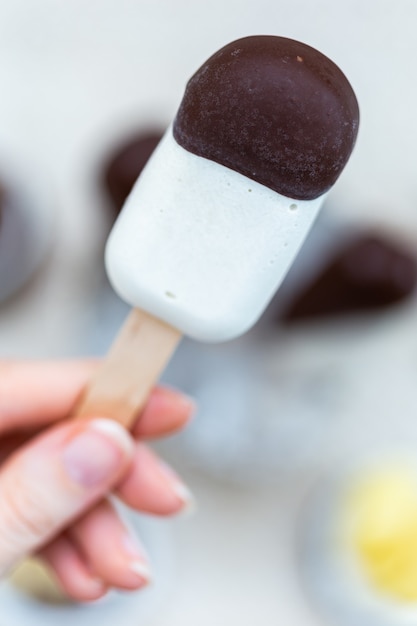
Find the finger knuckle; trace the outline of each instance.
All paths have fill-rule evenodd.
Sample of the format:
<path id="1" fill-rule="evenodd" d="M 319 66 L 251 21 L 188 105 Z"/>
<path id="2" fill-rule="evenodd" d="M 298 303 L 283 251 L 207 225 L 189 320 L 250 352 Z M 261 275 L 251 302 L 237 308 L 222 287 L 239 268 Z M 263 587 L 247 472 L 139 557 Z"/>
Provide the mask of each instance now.
<path id="1" fill-rule="evenodd" d="M 41 501 L 37 494 L 37 490 L 28 490 L 26 486 L 17 484 L 7 484 L 2 495 L 2 514 L 6 526 L 15 537 L 25 538 L 28 543 L 33 544 L 46 536 L 51 526 L 51 521 L 47 513 L 42 510 Z"/>

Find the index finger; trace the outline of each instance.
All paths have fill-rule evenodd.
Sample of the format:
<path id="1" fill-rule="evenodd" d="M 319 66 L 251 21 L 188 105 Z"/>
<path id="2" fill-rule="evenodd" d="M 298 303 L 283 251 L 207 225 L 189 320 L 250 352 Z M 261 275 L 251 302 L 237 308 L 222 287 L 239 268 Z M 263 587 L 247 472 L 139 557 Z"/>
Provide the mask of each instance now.
<path id="1" fill-rule="evenodd" d="M 22 361 L 8 360 L 0 361 L 0 434 L 13 430 L 26 429 L 35 429 L 67 417 L 81 391 L 91 377 L 98 365 L 98 360 L 83 360 L 48 361 L 26 360 Z"/>
<path id="2" fill-rule="evenodd" d="M 67 418 L 74 406 L 81 392 L 101 362 L 94 359 L 80 359 L 78 360 L 46 361 L 29 360 L 21 361 L 8 360 L 0 362 L 0 435 L 18 430 L 37 430 L 48 425 Z M 133 429 L 134 436 L 145 438 L 156 437 L 179 429 L 187 422 L 192 412 L 192 404 L 188 398 L 176 391 L 160 387 L 153 390 L 142 415 Z"/>

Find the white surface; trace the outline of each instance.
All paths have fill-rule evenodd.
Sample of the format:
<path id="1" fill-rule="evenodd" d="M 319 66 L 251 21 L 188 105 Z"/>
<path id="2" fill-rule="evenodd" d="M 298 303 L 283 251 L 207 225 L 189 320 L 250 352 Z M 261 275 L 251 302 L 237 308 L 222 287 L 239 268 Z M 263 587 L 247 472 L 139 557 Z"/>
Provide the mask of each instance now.
<path id="1" fill-rule="evenodd" d="M 168 122 L 174 115 L 188 77 L 212 52 L 233 39 L 254 33 L 275 34 L 297 38 L 320 49 L 342 67 L 357 93 L 362 116 L 357 149 L 332 195 L 335 208 L 346 217 L 386 225 L 414 243 L 417 236 L 417 194 L 415 148 L 417 141 L 417 84 L 414 78 L 414 61 L 417 56 L 415 29 L 417 10 L 414 0 L 352 0 L 348 2 L 296 0 L 286 4 L 267 0 L 212 0 L 208 3 L 179 0 L 74 0 L 65 3 L 52 0 L 3 0 L 0 4 L 0 141 L 3 154 L 24 155 L 50 183 L 57 216 L 55 248 L 49 264 L 29 290 L 1 310 L 0 335 L 2 356 L 59 356 L 86 352 L 85 341 L 90 308 L 101 278 L 100 252 L 106 227 L 95 191 L 96 169 L 105 149 L 130 129 L 153 122 Z M 197 517 L 175 524 L 178 563 L 177 588 L 151 626 L 252 625 L 257 622 L 290 624 L 294 626 L 320 626 L 303 599 L 291 564 L 288 543 L 305 481 L 289 481 L 283 486 L 244 490 L 188 475 L 201 507 Z M 371 414 L 378 433 L 386 415 L 415 414 L 415 399 L 411 392 L 398 393 L 405 370 L 410 380 L 417 363 L 414 302 L 409 317 L 394 314 L 366 329 L 364 344 L 356 334 L 353 344 L 345 334 L 342 353 L 334 343 L 333 352 L 342 358 L 344 350 L 349 353 L 352 373 L 359 364 L 346 411 L 348 417 L 354 407 L 360 436 L 364 431 L 360 419 Z M 285 367 L 277 345 L 275 359 L 277 366 Z M 379 376 L 379 364 L 384 362 L 384 372 Z M 366 443 L 372 446 L 372 432 Z M 298 339 L 300 351 L 304 337 Z"/>
<path id="2" fill-rule="evenodd" d="M 298 201 L 284 196 L 224 166 L 188 152 L 175 141 L 170 127 L 134 187 L 109 237 L 106 252 L 106 267 L 112 284 L 124 300 L 160 318 L 194 339 L 217 342 L 228 340 L 244 333 L 256 322 L 283 279 L 317 215 L 325 196 L 309 201 Z"/>

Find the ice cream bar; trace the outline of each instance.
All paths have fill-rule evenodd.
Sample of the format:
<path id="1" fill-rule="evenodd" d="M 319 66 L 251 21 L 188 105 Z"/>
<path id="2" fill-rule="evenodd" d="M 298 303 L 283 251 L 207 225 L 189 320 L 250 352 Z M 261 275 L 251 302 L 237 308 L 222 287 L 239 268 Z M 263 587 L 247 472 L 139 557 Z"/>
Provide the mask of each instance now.
<path id="1" fill-rule="evenodd" d="M 258 36 L 241 39 L 224 47 L 206 61 L 190 80 L 175 119 L 139 177 L 108 239 L 106 265 L 111 283 L 122 298 L 135 307 L 100 374 L 76 410 L 80 415 L 96 414 L 112 416 L 129 425 L 164 366 L 182 333 L 202 341 L 222 341 L 238 336 L 255 323 L 285 275 L 316 216 L 323 199 L 344 168 L 356 141 L 359 115 L 357 100 L 349 83 L 337 66 L 320 52 L 304 44 L 280 37 Z M 131 378 L 140 373 L 140 385 Z"/>
<path id="2" fill-rule="evenodd" d="M 109 277 L 115 289 L 123 299 L 196 339 L 203 341 L 220 341 L 233 338 L 249 329 L 259 317 L 285 275 L 316 216 L 323 199 L 345 166 L 355 142 L 358 125 L 358 105 L 350 84 L 334 63 L 313 48 L 292 40 L 270 36 L 247 37 L 229 44 L 210 58 L 189 81 L 175 120 L 140 176 L 109 238 L 106 260 Z"/>

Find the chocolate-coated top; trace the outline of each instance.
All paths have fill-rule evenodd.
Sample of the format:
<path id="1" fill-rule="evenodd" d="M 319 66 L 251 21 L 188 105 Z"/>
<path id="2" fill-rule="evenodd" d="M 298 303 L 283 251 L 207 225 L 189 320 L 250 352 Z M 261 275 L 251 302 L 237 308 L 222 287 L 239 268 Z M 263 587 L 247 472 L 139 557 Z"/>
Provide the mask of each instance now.
<path id="1" fill-rule="evenodd" d="M 188 151 L 226 166 L 290 198 L 308 200 L 320 196 L 332 186 L 342 171 L 351 153 L 357 136 L 359 113 L 356 97 L 346 77 L 334 63 L 318 51 L 302 43 L 289 39 L 271 36 L 254 36 L 238 40 L 224 47 L 205 62 L 189 81 L 174 124 L 174 136 L 177 142 Z"/>

